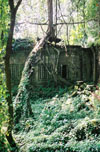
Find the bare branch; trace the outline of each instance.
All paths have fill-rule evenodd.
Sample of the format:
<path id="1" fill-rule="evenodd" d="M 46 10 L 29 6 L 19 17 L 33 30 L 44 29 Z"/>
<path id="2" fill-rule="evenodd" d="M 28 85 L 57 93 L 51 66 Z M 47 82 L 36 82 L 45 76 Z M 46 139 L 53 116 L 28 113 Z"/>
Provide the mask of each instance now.
<path id="1" fill-rule="evenodd" d="M 20 6 L 20 5 L 22 1 L 23 0 L 19 0 L 17 3 L 16 8 L 15 6 L 15 11 L 17 11 L 19 6 Z"/>
<path id="2" fill-rule="evenodd" d="M 94 21 L 94 22 L 98 22 L 99 21 L 95 19 L 92 19 L 88 20 L 84 22 L 85 21 L 75 22 L 59 22 L 56 24 L 54 24 L 54 26 L 59 25 L 71 25 L 78 24 L 82 24 Z M 39 23 L 31 22 L 18 22 L 20 23 L 16 23 L 16 25 L 25 24 L 26 23 L 36 25 L 48 25 L 48 23 L 47 22 L 43 23 Z"/>
<path id="3" fill-rule="evenodd" d="M 43 28 L 41 24 L 40 26 L 43 33 L 43 34 L 47 34 L 46 33 Z"/>

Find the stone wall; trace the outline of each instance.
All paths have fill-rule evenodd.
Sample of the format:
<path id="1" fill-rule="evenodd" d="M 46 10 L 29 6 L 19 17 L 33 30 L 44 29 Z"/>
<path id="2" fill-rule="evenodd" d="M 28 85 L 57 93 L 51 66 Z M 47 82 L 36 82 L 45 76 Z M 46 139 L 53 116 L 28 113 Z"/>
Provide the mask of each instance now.
<path id="1" fill-rule="evenodd" d="M 22 71 L 24 67 L 25 62 L 30 52 L 31 51 L 19 50 L 21 51 L 16 51 L 11 54 L 10 63 L 11 72 L 12 84 L 17 85 L 18 85 L 21 77 Z"/>
<path id="2" fill-rule="evenodd" d="M 78 81 L 76 80 L 92 81 L 93 79 L 93 58 L 92 54 L 91 49 L 86 49 L 82 48 L 79 46 L 66 46 L 66 49 L 65 47 L 57 46 L 55 50 L 54 47 L 55 46 L 50 45 L 47 50 L 46 48 L 42 50 L 41 51 L 41 55 L 40 53 L 41 60 L 36 66 L 34 70 L 34 74 L 32 77 L 32 81 L 33 83 L 37 83 L 39 84 L 43 82 L 47 82 L 48 80 L 52 79 L 52 76 L 49 74 L 47 68 L 46 70 L 46 65 L 51 72 L 53 68 L 54 68 L 56 63 L 56 59 L 58 58 L 57 54 L 57 50 L 60 53 L 58 63 L 58 73 L 64 78 L 69 81 Z M 20 50 L 12 53 L 10 61 L 11 71 L 12 80 L 12 84 L 16 85 L 19 83 L 21 76 L 22 71 L 26 60 L 30 51 Z M 47 51 L 48 49 L 49 51 L 49 52 Z M 44 65 L 43 63 L 44 61 Z"/>
<path id="3" fill-rule="evenodd" d="M 71 47 L 67 47 L 67 51 L 62 53 L 61 52 L 60 61 L 59 65 L 67 65 L 67 79 L 73 81 L 82 80 L 87 81 L 91 81 L 92 79 L 92 53 L 90 49 L 85 49 L 78 46 L 69 46 Z"/>

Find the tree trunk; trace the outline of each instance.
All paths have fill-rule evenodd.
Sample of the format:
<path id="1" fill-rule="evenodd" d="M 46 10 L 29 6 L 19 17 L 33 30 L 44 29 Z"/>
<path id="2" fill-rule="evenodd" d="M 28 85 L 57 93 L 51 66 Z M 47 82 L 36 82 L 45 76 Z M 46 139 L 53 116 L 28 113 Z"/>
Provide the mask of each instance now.
<path id="1" fill-rule="evenodd" d="M 22 0 L 19 0 L 15 8 L 14 6 L 14 2 L 13 0 L 9 0 L 9 3 L 11 15 L 10 22 L 11 20 L 10 24 L 10 28 L 9 30 L 7 43 L 6 47 L 5 62 L 5 70 L 6 82 L 7 92 L 8 94 L 6 98 L 8 105 L 8 114 L 9 118 L 7 131 L 6 133 L 6 137 L 11 147 L 11 152 L 15 152 L 19 150 L 18 149 L 14 140 L 12 136 L 13 122 L 13 105 L 11 93 L 11 78 L 10 63 L 10 57 L 12 49 L 12 42 L 14 29 L 16 16 L 16 11 L 17 13 L 18 8 L 21 3 Z"/>
<path id="2" fill-rule="evenodd" d="M 55 35 L 53 24 L 53 0 L 49 0 L 47 1 L 48 9 L 48 30 L 51 36 L 52 37 L 56 36 Z"/>
<path id="3" fill-rule="evenodd" d="M 11 147 L 12 148 L 16 148 L 17 150 L 17 147 L 14 140 L 12 136 L 12 132 L 13 120 L 13 106 L 11 92 L 11 77 L 10 66 L 9 62 L 11 61 L 9 61 L 12 48 L 12 40 L 14 28 L 15 22 L 15 14 L 14 14 L 12 15 L 11 16 L 11 22 L 9 34 L 7 44 L 6 50 L 5 63 L 5 68 L 6 82 L 7 92 L 8 94 L 6 99 L 8 104 L 8 109 L 9 119 L 8 126 L 7 130 L 6 137 Z M 16 149 L 12 150 L 10 151 L 12 152 L 16 151 L 14 150 Z"/>
<path id="4" fill-rule="evenodd" d="M 44 46 L 46 42 L 46 40 L 47 42 L 50 36 L 50 33 L 47 33 L 47 35 L 39 41 L 39 44 L 38 42 L 32 51 L 29 55 L 24 67 L 22 74 L 21 80 L 19 85 L 19 89 L 17 95 L 15 99 L 16 104 L 17 103 L 15 111 L 16 119 L 15 118 L 15 123 L 19 123 L 21 117 L 21 113 L 22 114 L 24 113 L 26 115 L 28 114 L 26 113 L 33 114 L 30 106 L 29 95 L 31 80 L 32 79 L 30 79 L 34 71 L 34 68 L 37 63 L 39 59 L 39 55 L 41 50 Z M 21 111 L 20 115 L 19 116 L 19 111 Z M 26 108 L 28 109 L 25 109 Z"/>
<path id="5" fill-rule="evenodd" d="M 31 79 L 30 79 L 33 73 L 34 73 L 34 69 L 37 64 L 38 61 L 41 60 L 40 57 L 40 53 L 46 42 L 50 38 L 51 34 L 52 33 L 47 33 L 47 34 L 44 38 L 40 40 L 40 42 L 36 44 L 36 45 L 32 51 L 29 55 L 24 67 L 22 74 L 21 80 L 19 85 L 19 89 L 17 95 L 15 99 L 16 105 L 15 114 L 16 116 L 15 123 L 19 123 L 22 116 L 21 114 L 26 114 L 23 116 L 27 116 L 27 112 L 28 113 L 32 114 L 32 110 L 30 110 L 30 105 L 29 101 L 30 102 L 29 98 L 30 96 L 28 95 L 30 91 Z M 62 76 L 56 75 L 58 74 L 54 71 L 52 71 L 52 75 L 54 79 L 55 82 L 59 82 L 57 81 L 64 83 L 64 84 L 68 84 L 68 82 L 64 79 L 60 77 Z M 20 110 L 21 112 L 19 115 Z M 27 106 L 27 110 L 26 108 Z"/>
<path id="6" fill-rule="evenodd" d="M 19 89 L 17 95 L 15 99 L 16 105 L 15 113 L 16 117 L 15 115 L 16 120 L 15 118 L 15 123 L 19 123 L 22 116 L 22 114 L 28 115 L 26 114 L 28 113 L 32 114 L 32 110 L 29 108 L 31 108 L 29 102 L 30 102 L 29 99 L 29 95 L 28 95 L 30 91 L 30 85 L 31 81 L 30 79 L 32 75 L 34 72 L 34 68 L 39 60 L 40 57 L 39 57 L 41 49 L 43 48 L 47 40 L 48 42 L 49 38 L 51 38 L 55 37 L 53 25 L 53 0 L 49 0 L 47 1 L 48 7 L 48 22 L 49 20 L 48 26 L 47 35 L 38 42 L 32 51 L 29 55 L 29 56 L 25 64 L 22 74 L 21 80 L 19 85 Z M 66 83 L 66 80 L 57 75 L 55 72 L 52 72 L 53 77 L 55 82 L 60 80 L 61 82 Z M 20 111 L 20 115 L 19 113 Z"/>

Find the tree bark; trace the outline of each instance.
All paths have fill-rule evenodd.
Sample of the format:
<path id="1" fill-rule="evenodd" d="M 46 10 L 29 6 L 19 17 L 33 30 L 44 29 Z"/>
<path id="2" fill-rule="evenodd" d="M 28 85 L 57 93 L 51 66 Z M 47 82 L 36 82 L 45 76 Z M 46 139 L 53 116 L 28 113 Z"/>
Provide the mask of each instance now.
<path id="1" fill-rule="evenodd" d="M 13 33 L 15 22 L 15 14 L 14 14 L 12 15 L 11 16 L 11 22 L 9 34 L 7 44 L 6 50 L 5 63 L 5 67 L 6 83 L 7 91 L 8 95 L 6 99 L 8 104 L 8 109 L 9 119 L 8 126 L 7 130 L 6 137 L 11 147 L 11 148 L 15 148 L 17 147 L 13 138 L 12 135 L 13 119 L 13 106 L 11 92 L 11 78 L 10 65 L 9 61 L 12 47 L 12 41 Z M 10 151 L 14 152 L 13 150 Z"/>
<path id="2" fill-rule="evenodd" d="M 49 0 L 47 1 L 48 9 L 48 30 L 51 36 L 52 37 L 56 36 L 55 35 L 53 23 L 53 0 Z"/>
<path id="3" fill-rule="evenodd" d="M 21 115 L 23 112 L 26 116 L 28 112 L 29 114 L 33 115 L 30 105 L 29 100 L 29 94 L 28 96 L 30 89 L 31 79 L 30 79 L 34 71 L 34 68 L 37 63 L 38 62 L 41 49 L 43 48 L 46 42 L 46 40 L 47 42 L 50 36 L 50 33 L 46 33 L 48 34 L 38 42 L 32 51 L 29 55 L 24 67 L 22 74 L 21 80 L 19 85 L 19 89 L 17 95 L 15 99 L 16 104 L 17 102 L 18 108 L 17 106 L 15 110 L 16 118 L 15 123 L 19 123 L 21 116 Z M 18 111 L 21 111 L 21 113 L 19 116 Z M 27 94 L 27 99 L 26 97 Z M 27 109 L 24 108 L 26 107 Z M 17 110 L 18 109 L 20 110 Z"/>
<path id="4" fill-rule="evenodd" d="M 10 63 L 10 57 L 12 49 L 12 42 L 14 30 L 16 15 L 16 11 L 17 13 L 18 8 L 20 5 L 22 0 L 19 0 L 15 8 L 14 6 L 14 2 L 13 0 L 9 0 L 9 3 L 11 15 L 10 22 L 11 20 L 10 24 L 10 28 L 9 30 L 7 43 L 6 47 L 5 62 L 5 70 L 6 82 L 7 92 L 8 94 L 6 99 L 8 104 L 8 114 L 9 118 L 7 131 L 6 133 L 6 137 L 11 147 L 11 152 L 19 151 L 18 150 L 18 149 L 14 140 L 12 136 L 13 122 L 13 105 L 11 93 L 11 78 Z"/>

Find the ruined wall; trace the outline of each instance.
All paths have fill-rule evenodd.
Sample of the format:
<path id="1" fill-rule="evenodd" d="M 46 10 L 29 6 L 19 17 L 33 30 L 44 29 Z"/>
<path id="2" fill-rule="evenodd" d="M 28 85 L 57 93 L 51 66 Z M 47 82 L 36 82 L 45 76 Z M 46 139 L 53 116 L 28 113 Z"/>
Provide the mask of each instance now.
<path id="1" fill-rule="evenodd" d="M 64 78 L 69 81 L 74 81 L 81 80 L 88 81 L 92 81 L 93 77 L 93 64 L 92 66 L 93 60 L 92 53 L 90 49 L 86 49 L 82 48 L 79 46 L 68 46 L 65 48 L 66 47 L 57 46 L 55 50 L 54 47 L 50 46 L 49 45 L 48 49 L 45 48 L 42 50 L 40 55 L 41 61 L 39 61 L 34 70 L 34 74 L 32 77 L 32 82 L 34 83 L 38 83 L 38 84 L 49 80 L 52 79 L 52 76 L 48 73 L 46 68 L 45 65 L 46 65 L 51 72 L 53 68 L 54 68 L 57 63 L 56 62 L 57 57 L 58 59 L 58 55 L 57 50 L 60 53 L 58 63 L 58 73 Z M 20 80 L 23 67 L 26 60 L 30 51 L 20 50 L 21 51 L 16 51 L 12 53 L 10 61 L 11 70 L 12 80 L 12 84 L 18 84 Z M 43 63 L 44 61 L 44 65 Z"/>
<path id="2" fill-rule="evenodd" d="M 10 63 L 11 72 L 12 84 L 18 85 L 19 82 L 21 77 L 22 71 L 24 67 L 25 62 L 28 56 L 30 51 L 20 50 L 21 51 L 16 51 L 11 54 Z"/>
<path id="3" fill-rule="evenodd" d="M 92 78 L 93 73 L 92 68 L 93 64 L 92 66 L 93 58 L 92 53 L 90 49 L 86 49 L 82 48 L 79 46 L 70 46 L 69 48 L 68 46 L 66 52 L 63 51 L 61 54 L 60 58 L 59 65 L 67 65 L 67 74 L 66 78 L 69 80 L 74 81 L 80 80 L 87 81 L 92 81 L 93 76 Z"/>

